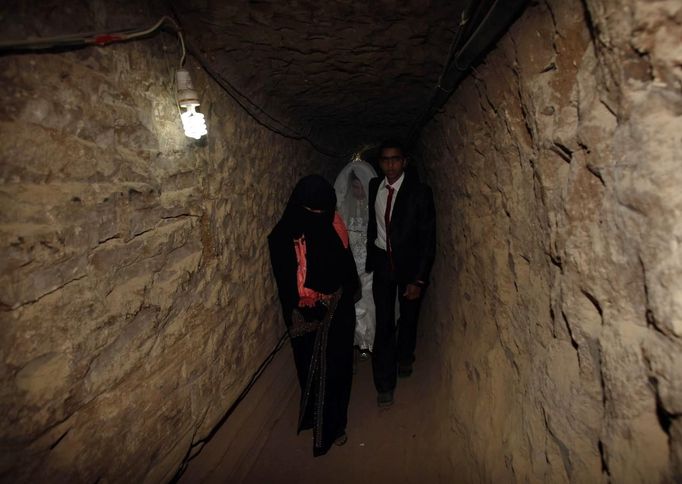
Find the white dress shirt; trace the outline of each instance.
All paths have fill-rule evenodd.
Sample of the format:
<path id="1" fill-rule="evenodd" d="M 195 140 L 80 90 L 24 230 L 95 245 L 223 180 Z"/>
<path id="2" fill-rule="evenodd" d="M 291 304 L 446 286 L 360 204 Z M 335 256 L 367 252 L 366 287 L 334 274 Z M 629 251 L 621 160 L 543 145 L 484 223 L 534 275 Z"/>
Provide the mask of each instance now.
<path id="1" fill-rule="evenodd" d="M 374 207 L 377 224 L 377 237 L 374 242 L 377 247 L 383 250 L 387 250 L 386 237 L 386 227 L 384 215 L 385 215 L 388 194 L 388 190 L 385 186 L 389 184 L 385 177 L 381 182 L 378 189 Z M 404 173 L 390 186 L 395 190 L 393 194 L 390 210 L 391 218 L 397 196 L 406 174 Z"/>

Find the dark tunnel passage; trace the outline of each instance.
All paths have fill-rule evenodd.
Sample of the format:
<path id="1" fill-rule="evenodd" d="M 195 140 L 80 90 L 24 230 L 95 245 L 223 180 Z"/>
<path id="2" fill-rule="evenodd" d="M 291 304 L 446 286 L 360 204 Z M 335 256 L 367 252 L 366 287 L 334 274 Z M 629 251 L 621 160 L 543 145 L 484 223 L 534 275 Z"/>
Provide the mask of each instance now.
<path id="1" fill-rule="evenodd" d="M 585 482 L 680 482 L 682 478 L 682 83 L 682 5 L 679 0 L 409 1 L 166 1 L 5 1 L 0 7 L 0 342 L 1 482 Z M 316 172 L 331 180 L 356 156 L 375 164 L 378 144 L 389 136 L 409 145 L 410 169 L 433 189 L 436 211 L 436 257 L 421 313 L 415 374 L 399 383 L 394 407 L 378 410 L 368 362 L 358 361 L 351 397 L 347 444 L 313 460 L 308 435 L 294 433 L 298 390 L 265 240 L 299 177 Z M 192 77 L 196 99 L 182 89 L 181 67 Z M 193 109 L 205 116 L 206 134 L 197 118 L 184 113 Z"/>

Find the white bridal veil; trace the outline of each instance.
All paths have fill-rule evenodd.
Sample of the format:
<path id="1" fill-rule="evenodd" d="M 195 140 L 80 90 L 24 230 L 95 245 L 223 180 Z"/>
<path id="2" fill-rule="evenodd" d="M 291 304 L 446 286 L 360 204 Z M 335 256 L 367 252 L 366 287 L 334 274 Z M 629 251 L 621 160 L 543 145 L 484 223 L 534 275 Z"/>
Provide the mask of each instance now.
<path id="1" fill-rule="evenodd" d="M 337 177 L 334 186 L 337 198 L 337 208 L 348 228 L 351 249 L 359 272 L 362 286 L 362 298 L 356 305 L 356 316 L 355 345 L 359 346 L 361 350 L 372 350 L 375 331 L 375 312 L 372 293 L 372 275 L 364 272 L 367 247 L 367 225 L 370 214 L 368 207 L 368 193 L 369 181 L 378 175 L 369 163 L 356 159 L 345 166 Z"/>

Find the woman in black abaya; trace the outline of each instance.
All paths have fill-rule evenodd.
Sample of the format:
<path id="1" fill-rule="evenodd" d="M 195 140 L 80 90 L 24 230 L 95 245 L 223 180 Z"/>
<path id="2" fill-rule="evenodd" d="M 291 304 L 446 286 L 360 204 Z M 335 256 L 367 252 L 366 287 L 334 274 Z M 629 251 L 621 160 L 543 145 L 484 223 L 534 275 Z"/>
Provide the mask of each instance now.
<path id="1" fill-rule="evenodd" d="M 281 219 L 268 237 L 272 265 L 284 316 L 293 350 L 301 391 L 298 431 L 312 428 L 314 437 L 313 455 L 317 456 L 325 454 L 333 442 L 342 445 L 346 440 L 345 431 L 352 376 L 355 317 L 354 302 L 360 286 L 357 271 L 348 243 L 348 235 L 341 219 L 335 212 L 336 198 L 333 187 L 321 176 L 311 175 L 301 179 L 296 185 Z"/>

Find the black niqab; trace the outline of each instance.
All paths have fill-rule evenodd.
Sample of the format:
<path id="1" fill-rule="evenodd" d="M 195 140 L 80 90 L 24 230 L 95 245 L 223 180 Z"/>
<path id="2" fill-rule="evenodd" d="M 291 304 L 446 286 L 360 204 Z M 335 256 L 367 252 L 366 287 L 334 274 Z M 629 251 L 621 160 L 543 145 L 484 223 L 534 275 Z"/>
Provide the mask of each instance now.
<path id="1" fill-rule="evenodd" d="M 332 185 L 319 175 L 310 175 L 301 179 L 295 187 L 282 217 L 269 236 L 270 243 L 282 246 L 287 245 L 293 246 L 293 240 L 305 236 L 307 266 L 305 286 L 320 293 L 331 294 L 341 286 L 345 274 L 344 265 L 345 257 L 343 244 L 333 225 L 336 203 L 336 196 Z"/>

